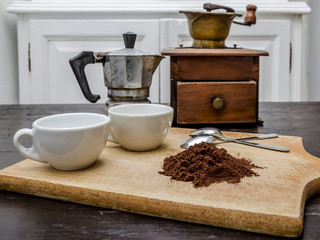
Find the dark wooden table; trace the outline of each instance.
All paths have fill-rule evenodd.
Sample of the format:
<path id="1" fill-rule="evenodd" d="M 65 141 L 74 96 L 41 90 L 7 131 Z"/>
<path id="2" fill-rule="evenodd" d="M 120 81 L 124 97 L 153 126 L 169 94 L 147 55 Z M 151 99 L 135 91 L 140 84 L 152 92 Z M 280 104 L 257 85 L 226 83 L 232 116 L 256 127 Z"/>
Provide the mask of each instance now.
<path id="1" fill-rule="evenodd" d="M 0 239 L 108 239 L 282 239 L 277 237 L 196 224 L 177 221 L 89 206 L 14 193 L 4 191 L 0 191 Z M 301 103 L 260 103 L 260 116 L 264 121 L 264 126 L 225 126 L 220 129 L 225 130 L 258 133 L 277 133 L 283 135 L 302 136 L 306 151 L 315 156 L 320 157 L 320 102 L 303 102 Z M 0 170 L 24 159 L 16 151 L 12 143 L 13 134 L 22 127 L 30 128 L 33 121 L 41 117 L 48 115 L 69 112 L 91 112 L 104 113 L 104 105 L 84 105 L 0 105 Z M 304 230 L 299 239 L 320 239 L 320 196 L 319 194 L 308 200 L 305 210 L 304 225 Z M 25 144 L 30 144 L 27 139 Z"/>

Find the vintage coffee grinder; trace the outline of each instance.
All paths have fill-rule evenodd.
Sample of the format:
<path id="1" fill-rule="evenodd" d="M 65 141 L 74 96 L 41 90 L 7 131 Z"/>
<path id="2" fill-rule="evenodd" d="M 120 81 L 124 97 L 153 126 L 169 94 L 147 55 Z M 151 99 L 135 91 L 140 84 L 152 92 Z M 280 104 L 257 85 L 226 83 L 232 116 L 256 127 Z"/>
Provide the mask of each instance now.
<path id="1" fill-rule="evenodd" d="M 204 11 L 199 12 L 189 11 L 179 11 L 187 17 L 189 33 L 193 40 L 192 46 L 182 46 L 163 49 L 161 53 L 170 56 L 170 76 L 171 96 L 170 103 L 175 112 L 173 125 L 184 126 L 200 125 L 227 124 L 243 123 L 248 124 L 261 124 L 262 120 L 258 116 L 259 74 L 259 56 L 268 56 L 267 52 L 258 50 L 241 48 L 236 45 L 229 47 L 226 46 L 225 41 L 228 36 L 232 23 L 249 26 L 256 23 L 256 15 L 255 17 L 256 6 L 252 5 L 247 5 L 247 14 L 243 23 L 234 21 L 235 18 L 241 16 L 241 14 L 237 14 L 232 8 L 224 6 L 208 3 L 203 4 Z"/>
<path id="2" fill-rule="evenodd" d="M 90 63 L 102 63 L 103 67 L 105 85 L 108 89 L 108 95 L 109 99 L 106 102 L 106 114 L 111 106 L 134 103 L 150 103 L 149 96 L 149 91 L 152 81 L 152 76 L 159 64 L 164 57 L 135 49 L 134 48 L 136 37 L 137 35 L 131 32 L 126 32 L 123 36 L 125 47 L 126 48 L 112 52 L 102 52 L 96 53 L 89 51 L 84 51 L 73 58 L 69 60 L 70 64 L 82 91 L 87 100 L 93 103 L 97 102 L 100 98 L 100 96 L 91 93 L 84 70 L 85 66 Z"/>

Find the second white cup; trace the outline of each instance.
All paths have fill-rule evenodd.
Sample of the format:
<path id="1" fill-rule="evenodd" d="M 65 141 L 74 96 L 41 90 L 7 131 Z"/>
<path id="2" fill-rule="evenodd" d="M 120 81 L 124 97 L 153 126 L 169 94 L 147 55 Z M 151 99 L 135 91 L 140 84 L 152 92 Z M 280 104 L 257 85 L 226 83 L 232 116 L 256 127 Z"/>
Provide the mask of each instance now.
<path id="1" fill-rule="evenodd" d="M 119 143 L 123 147 L 128 150 L 137 151 L 145 151 L 152 150 L 160 146 L 167 135 L 171 127 L 173 118 L 173 109 L 169 106 L 157 104 L 127 104 L 113 107 L 108 110 L 108 112 L 111 122 L 109 140 Z"/>

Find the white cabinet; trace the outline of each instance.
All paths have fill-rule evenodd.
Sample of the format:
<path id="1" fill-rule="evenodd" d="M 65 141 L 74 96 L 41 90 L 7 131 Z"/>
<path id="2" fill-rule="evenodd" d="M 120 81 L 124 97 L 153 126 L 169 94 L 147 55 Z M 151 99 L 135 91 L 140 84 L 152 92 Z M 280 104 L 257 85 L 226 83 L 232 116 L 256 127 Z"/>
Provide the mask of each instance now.
<path id="1" fill-rule="evenodd" d="M 201 11 L 203 2 L 198 0 L 172 1 L 157 0 L 143 1 L 120 1 L 97 0 L 92 2 L 83 0 L 75 1 L 71 0 L 65 1 L 52 0 L 48 1 L 35 0 L 33 1 L 13 1 L 7 11 L 17 13 L 19 58 L 19 91 L 21 104 L 46 103 L 89 103 L 84 97 L 69 65 L 69 59 L 84 50 L 97 51 L 112 51 L 123 48 L 122 34 L 128 31 L 135 32 L 138 36 L 135 48 L 154 53 L 159 54 L 163 48 L 172 47 L 177 47 L 181 44 L 186 47 L 192 45 L 184 15 L 178 14 L 179 10 L 192 10 Z M 303 2 L 290 2 L 283 0 L 276 1 L 264 0 L 252 0 L 258 7 L 258 20 L 256 25 L 249 27 L 233 24 L 227 42 L 227 46 L 232 47 L 234 43 L 239 47 L 258 49 L 268 51 L 270 56 L 260 58 L 260 101 L 300 101 L 303 96 L 304 75 L 303 58 L 304 45 L 302 35 L 302 15 L 309 12 L 310 8 Z M 154 73 L 149 99 L 153 102 L 168 103 L 170 98 L 169 56 L 160 63 L 160 68 Z M 107 90 L 104 84 L 102 68 L 101 64 L 89 64 L 85 69 L 92 93 L 101 95 L 99 102 L 104 103 L 107 98 Z M 234 8 L 238 12 L 245 14 L 246 3 L 240 0 L 218 1 L 214 3 L 227 5 Z"/>
<path id="2" fill-rule="evenodd" d="M 29 79 L 21 78 L 20 83 L 20 103 L 86 103 L 87 101 L 84 97 L 69 64 L 69 59 L 73 57 L 84 50 L 97 52 L 112 51 L 119 49 L 124 48 L 122 34 L 130 30 L 139 34 L 137 38 L 135 47 L 146 51 L 155 52 L 159 52 L 159 38 L 157 38 L 159 30 L 158 20 L 143 21 L 141 20 L 83 20 L 47 19 L 30 19 L 29 24 L 29 37 L 28 48 L 29 52 L 28 75 Z M 91 90 L 94 94 L 100 94 L 101 98 L 98 102 L 105 102 L 107 97 L 106 88 L 104 84 L 103 71 L 100 63 L 87 65 L 85 69 Z M 151 101 L 158 101 L 159 97 L 159 76 L 158 72 L 154 74 L 152 88 L 150 89 Z M 23 63 L 21 67 L 24 68 Z"/>

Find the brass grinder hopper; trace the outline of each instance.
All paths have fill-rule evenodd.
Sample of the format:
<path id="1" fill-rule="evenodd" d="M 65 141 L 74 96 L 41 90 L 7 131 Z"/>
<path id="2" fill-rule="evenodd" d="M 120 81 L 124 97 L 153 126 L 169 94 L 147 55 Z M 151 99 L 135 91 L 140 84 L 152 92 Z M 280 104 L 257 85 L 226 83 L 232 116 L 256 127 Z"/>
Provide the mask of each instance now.
<path id="1" fill-rule="evenodd" d="M 229 34 L 230 29 L 232 22 L 237 24 L 249 26 L 256 23 L 256 18 L 255 14 L 257 7 L 254 5 L 249 5 L 245 8 L 247 9 L 247 14 L 243 23 L 232 20 L 236 17 L 240 17 L 243 15 L 235 13 L 234 9 L 225 6 L 208 3 L 204 3 L 203 7 L 207 12 L 180 11 L 182 13 L 187 17 L 188 23 L 189 33 L 193 39 L 193 43 L 192 47 L 197 48 L 226 48 L 225 41 Z M 211 12 L 218 9 L 223 9 L 227 12 Z"/>

